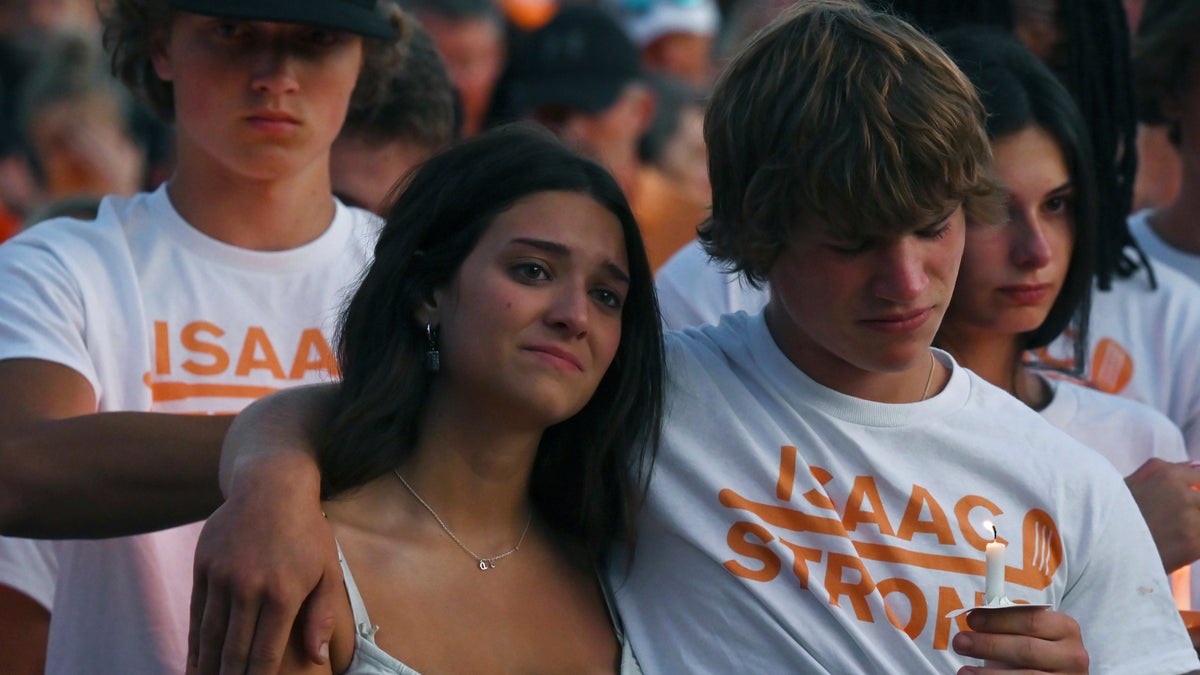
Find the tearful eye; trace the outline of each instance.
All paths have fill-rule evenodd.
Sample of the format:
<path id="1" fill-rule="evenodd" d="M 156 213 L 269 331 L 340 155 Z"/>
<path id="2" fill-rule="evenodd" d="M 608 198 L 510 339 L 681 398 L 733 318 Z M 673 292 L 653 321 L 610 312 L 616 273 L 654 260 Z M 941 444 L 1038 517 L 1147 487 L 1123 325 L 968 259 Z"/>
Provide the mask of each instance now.
<path id="1" fill-rule="evenodd" d="M 621 308 L 623 304 L 623 299 L 615 292 L 605 289 L 596 289 L 592 295 L 596 300 L 606 307 L 617 309 Z"/>
<path id="2" fill-rule="evenodd" d="M 512 268 L 512 273 L 517 279 L 527 281 L 539 281 L 548 280 L 550 276 L 546 268 L 541 265 L 536 263 L 529 262 L 515 265 Z"/>

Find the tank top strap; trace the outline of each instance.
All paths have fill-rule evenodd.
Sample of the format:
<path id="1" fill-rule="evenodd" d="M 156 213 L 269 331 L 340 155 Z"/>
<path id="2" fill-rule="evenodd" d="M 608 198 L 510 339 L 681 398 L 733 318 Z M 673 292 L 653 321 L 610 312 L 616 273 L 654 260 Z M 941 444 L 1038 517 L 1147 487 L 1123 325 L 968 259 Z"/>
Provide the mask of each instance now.
<path id="1" fill-rule="evenodd" d="M 379 626 L 372 624 L 360 592 L 355 582 L 339 542 L 336 542 L 339 562 L 342 570 L 344 585 L 351 605 L 354 623 L 357 631 L 362 638 L 374 645 L 374 634 L 379 630 Z"/>
<path id="2" fill-rule="evenodd" d="M 618 671 L 620 675 L 642 675 L 642 671 L 631 646 L 630 642 L 625 634 L 623 623 L 617 610 L 615 592 L 610 584 L 609 577 L 603 567 L 597 567 L 596 571 L 616 638 L 620 644 L 621 650 L 620 664 Z"/>
<path id="3" fill-rule="evenodd" d="M 605 603 L 615 634 L 619 641 L 624 642 L 624 628 L 619 613 L 617 612 L 615 594 L 609 583 L 605 570 L 597 566 L 594 570 L 599 581 Z"/>

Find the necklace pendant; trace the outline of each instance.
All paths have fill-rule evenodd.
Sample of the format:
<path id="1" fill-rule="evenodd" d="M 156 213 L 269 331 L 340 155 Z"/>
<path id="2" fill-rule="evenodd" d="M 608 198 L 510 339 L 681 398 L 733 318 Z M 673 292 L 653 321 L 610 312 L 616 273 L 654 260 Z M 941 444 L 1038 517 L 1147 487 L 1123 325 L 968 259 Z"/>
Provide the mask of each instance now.
<path id="1" fill-rule="evenodd" d="M 494 559 L 490 560 L 488 560 L 490 570 L 491 569 L 495 569 L 496 565 Z"/>
<path id="2" fill-rule="evenodd" d="M 478 565 L 480 570 L 483 571 L 487 571 L 488 569 L 488 565 L 486 561 L 482 559 L 480 559 Z"/>

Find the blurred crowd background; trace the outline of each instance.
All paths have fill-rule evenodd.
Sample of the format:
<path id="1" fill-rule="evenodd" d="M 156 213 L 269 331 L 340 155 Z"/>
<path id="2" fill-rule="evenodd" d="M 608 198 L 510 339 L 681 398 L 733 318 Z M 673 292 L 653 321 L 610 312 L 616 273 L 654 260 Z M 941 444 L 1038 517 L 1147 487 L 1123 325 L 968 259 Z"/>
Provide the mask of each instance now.
<path id="1" fill-rule="evenodd" d="M 396 79 L 392 106 L 351 114 L 333 157 L 335 192 L 347 202 L 379 209 L 394 181 L 408 169 L 451 141 L 513 119 L 534 120 L 614 172 L 634 206 L 655 268 L 692 239 L 710 201 L 702 126 L 705 97 L 727 56 L 789 3 L 782 0 L 402 0 L 399 5 L 418 19 L 426 32 L 413 41 L 413 55 Z M 0 240 L 47 217 L 64 214 L 87 216 L 105 193 L 127 194 L 155 187 L 171 174 L 170 133 L 131 98 L 109 73 L 95 0 L 0 0 Z M 1060 59 L 1073 29 L 1065 15 L 1071 10 L 1103 13 L 1107 4 L 1126 11 L 1125 30 L 1136 30 L 1142 0 L 1086 2 L 1079 0 L 931 0 L 894 3 L 928 30 L 967 19 L 1008 26 L 1047 63 Z M 1139 166 L 1133 209 L 1169 204 L 1179 191 L 1179 160 L 1164 128 L 1144 127 L 1138 132 Z"/>

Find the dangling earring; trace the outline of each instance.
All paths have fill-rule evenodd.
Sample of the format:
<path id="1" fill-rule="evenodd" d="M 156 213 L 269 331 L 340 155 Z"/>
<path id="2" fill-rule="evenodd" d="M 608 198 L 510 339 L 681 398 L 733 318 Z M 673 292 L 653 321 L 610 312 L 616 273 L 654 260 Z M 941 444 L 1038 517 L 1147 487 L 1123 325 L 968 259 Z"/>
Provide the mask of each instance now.
<path id="1" fill-rule="evenodd" d="M 427 350 L 425 354 L 425 369 L 430 372 L 436 372 L 440 370 L 440 353 L 438 349 L 436 329 L 430 324 L 426 323 L 427 345 Z"/>

